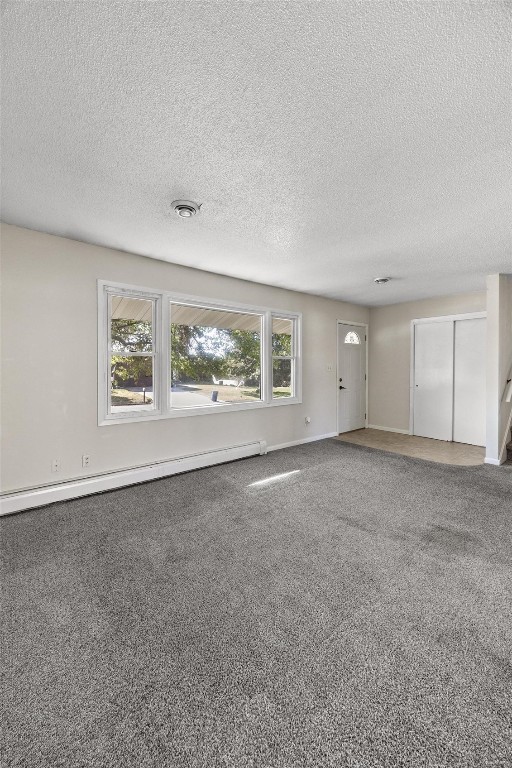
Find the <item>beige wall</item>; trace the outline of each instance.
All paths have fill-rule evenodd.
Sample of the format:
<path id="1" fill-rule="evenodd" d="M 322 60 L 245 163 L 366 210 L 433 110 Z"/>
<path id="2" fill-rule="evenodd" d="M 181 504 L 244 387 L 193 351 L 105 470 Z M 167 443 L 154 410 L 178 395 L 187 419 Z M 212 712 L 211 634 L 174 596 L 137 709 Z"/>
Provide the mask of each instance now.
<path id="1" fill-rule="evenodd" d="M 339 317 L 368 323 L 369 313 L 365 308 L 216 275 L 134 255 L 14 227 L 2 225 L 2 490 L 7 492 L 158 461 L 254 440 L 266 440 L 269 446 L 336 432 L 336 322 Z M 97 427 L 97 278 L 217 299 L 303 312 L 303 404 L 278 407 L 101 427 Z M 90 469 L 82 470 L 80 458 L 85 452 L 91 456 Z M 61 459 L 61 472 L 50 472 L 53 458 Z M 311 424 L 305 427 L 304 416 L 311 416 Z"/>
<path id="2" fill-rule="evenodd" d="M 369 425 L 407 431 L 409 427 L 410 401 L 411 323 L 412 319 L 485 311 L 486 307 L 486 292 L 478 292 L 405 303 L 370 309 L 369 361 Z"/>

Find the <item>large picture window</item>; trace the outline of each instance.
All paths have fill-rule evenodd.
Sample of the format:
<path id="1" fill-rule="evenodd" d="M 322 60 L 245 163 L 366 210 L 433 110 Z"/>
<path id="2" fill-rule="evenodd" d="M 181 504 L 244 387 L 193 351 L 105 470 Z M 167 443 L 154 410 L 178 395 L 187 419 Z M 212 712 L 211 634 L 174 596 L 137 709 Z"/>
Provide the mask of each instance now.
<path id="1" fill-rule="evenodd" d="M 208 405 L 261 401 L 262 337 L 263 314 L 246 313 L 179 304 L 170 302 L 170 355 L 171 377 L 171 407 L 180 408 Z"/>
<path id="2" fill-rule="evenodd" d="M 271 406 L 300 402 L 300 314 L 228 304 L 106 283 L 99 281 L 100 322 L 99 327 L 99 424 L 131 420 L 141 420 Z"/>

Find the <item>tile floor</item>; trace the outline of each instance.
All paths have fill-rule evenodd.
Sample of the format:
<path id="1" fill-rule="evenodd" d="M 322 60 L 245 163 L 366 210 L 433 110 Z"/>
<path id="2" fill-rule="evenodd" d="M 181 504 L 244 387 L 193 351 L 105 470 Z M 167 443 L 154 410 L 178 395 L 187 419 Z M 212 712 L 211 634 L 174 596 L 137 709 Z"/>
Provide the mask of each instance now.
<path id="1" fill-rule="evenodd" d="M 465 466 L 476 466 L 484 463 L 485 453 L 485 447 L 443 441 L 368 428 L 341 434 L 336 439 L 365 446 L 440 463 Z"/>

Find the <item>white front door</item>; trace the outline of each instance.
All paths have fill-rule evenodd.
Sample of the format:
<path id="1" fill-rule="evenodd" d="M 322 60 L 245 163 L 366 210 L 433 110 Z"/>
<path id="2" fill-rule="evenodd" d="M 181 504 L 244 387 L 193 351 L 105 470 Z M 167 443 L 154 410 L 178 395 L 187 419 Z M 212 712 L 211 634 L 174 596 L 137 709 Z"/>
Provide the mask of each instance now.
<path id="1" fill-rule="evenodd" d="M 365 329 L 360 326 L 355 326 L 339 323 L 338 329 L 338 432 L 342 433 L 365 427 L 366 411 L 366 344 Z"/>
<path id="2" fill-rule="evenodd" d="M 414 350 L 414 435 L 448 441 L 452 441 L 453 407 L 453 321 L 437 321 L 439 322 L 419 323 L 415 325 Z"/>

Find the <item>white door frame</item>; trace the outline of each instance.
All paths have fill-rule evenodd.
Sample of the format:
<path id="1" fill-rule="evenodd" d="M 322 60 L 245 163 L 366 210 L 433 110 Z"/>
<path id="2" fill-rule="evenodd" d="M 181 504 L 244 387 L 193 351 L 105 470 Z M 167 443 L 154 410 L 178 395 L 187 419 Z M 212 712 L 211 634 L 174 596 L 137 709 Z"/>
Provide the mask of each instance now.
<path id="1" fill-rule="evenodd" d="M 339 369 L 339 355 L 340 333 L 340 325 L 350 325 L 360 327 L 365 329 L 365 344 L 366 348 L 365 353 L 365 415 L 365 428 L 368 428 L 368 369 L 369 327 L 367 323 L 356 322 L 351 320 L 347 320 L 337 319 L 337 329 L 336 362 L 336 427 L 335 429 L 337 436 L 339 433 L 338 429 L 339 425 L 339 399 L 338 390 L 340 374 Z"/>
<path id="2" fill-rule="evenodd" d="M 426 323 L 467 320 L 474 319 L 483 319 L 487 318 L 487 311 L 476 312 L 461 314 L 455 314 L 444 316 L 429 317 L 416 319 L 411 320 L 410 347 L 410 407 L 409 430 L 409 435 L 414 435 L 414 405 L 415 383 L 414 379 L 415 365 L 415 326 L 419 324 Z"/>

